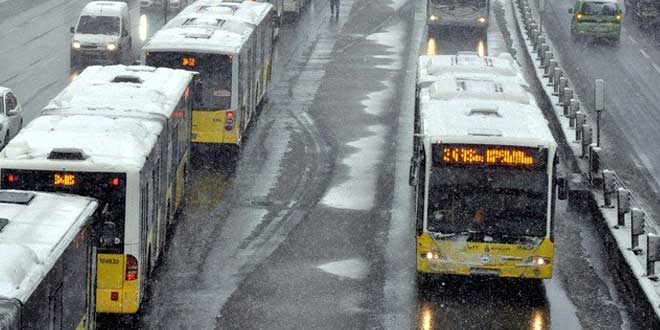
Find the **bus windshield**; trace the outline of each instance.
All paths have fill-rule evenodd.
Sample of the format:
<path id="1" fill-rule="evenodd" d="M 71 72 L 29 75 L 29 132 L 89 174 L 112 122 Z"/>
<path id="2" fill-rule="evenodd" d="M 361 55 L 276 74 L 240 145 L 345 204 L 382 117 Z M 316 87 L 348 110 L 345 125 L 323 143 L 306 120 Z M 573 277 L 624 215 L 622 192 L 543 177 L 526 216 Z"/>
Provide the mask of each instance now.
<path id="1" fill-rule="evenodd" d="M 195 93 L 193 99 L 193 110 L 206 110 L 210 111 L 225 110 L 231 108 L 232 84 L 232 57 L 228 55 L 216 54 L 189 53 L 167 52 L 150 52 L 146 57 L 146 65 L 157 67 L 164 67 L 176 69 L 184 69 L 198 72 L 199 74 L 195 79 Z"/>
<path id="2" fill-rule="evenodd" d="M 548 195 L 547 197 L 548 181 L 547 174 L 542 170 L 527 170 L 500 168 L 476 168 L 475 167 L 433 167 L 431 175 L 428 204 L 428 231 L 442 234 L 461 233 L 479 233 L 496 238 L 526 236 L 541 237 L 546 235 L 547 211 Z"/>

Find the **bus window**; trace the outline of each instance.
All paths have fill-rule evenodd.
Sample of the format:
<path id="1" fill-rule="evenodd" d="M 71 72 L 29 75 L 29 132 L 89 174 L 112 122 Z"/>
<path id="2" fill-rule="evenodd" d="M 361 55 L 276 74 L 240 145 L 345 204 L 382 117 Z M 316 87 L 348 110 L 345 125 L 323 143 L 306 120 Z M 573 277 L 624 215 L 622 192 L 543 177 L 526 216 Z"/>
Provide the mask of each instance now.
<path id="1" fill-rule="evenodd" d="M 223 110 L 231 108 L 232 74 L 232 59 L 230 55 L 214 54 L 184 53 L 165 52 L 151 52 L 146 58 L 146 65 L 158 67 L 166 67 L 176 69 L 184 69 L 199 72 L 195 82 L 195 94 L 193 98 L 193 108 L 196 110 Z"/>

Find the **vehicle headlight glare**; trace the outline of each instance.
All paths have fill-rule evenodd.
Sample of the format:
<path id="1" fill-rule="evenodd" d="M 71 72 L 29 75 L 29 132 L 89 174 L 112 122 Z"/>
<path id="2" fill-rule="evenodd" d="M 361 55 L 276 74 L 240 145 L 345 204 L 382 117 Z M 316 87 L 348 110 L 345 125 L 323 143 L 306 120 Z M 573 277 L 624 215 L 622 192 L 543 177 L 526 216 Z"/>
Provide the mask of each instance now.
<path id="1" fill-rule="evenodd" d="M 76 41 L 73 41 L 72 46 L 75 49 L 80 49 L 81 46 L 80 42 Z"/>
<path id="2" fill-rule="evenodd" d="M 478 20 L 478 22 L 482 24 L 486 23 L 486 18 L 484 17 L 479 17 Z"/>
<path id="3" fill-rule="evenodd" d="M 109 44 L 106 46 L 107 50 L 112 51 L 116 50 L 117 46 L 116 44 L 111 44 L 113 43 Z"/>
<path id="4" fill-rule="evenodd" d="M 431 21 L 435 21 L 438 20 L 438 17 L 435 15 L 430 15 L 429 18 Z"/>

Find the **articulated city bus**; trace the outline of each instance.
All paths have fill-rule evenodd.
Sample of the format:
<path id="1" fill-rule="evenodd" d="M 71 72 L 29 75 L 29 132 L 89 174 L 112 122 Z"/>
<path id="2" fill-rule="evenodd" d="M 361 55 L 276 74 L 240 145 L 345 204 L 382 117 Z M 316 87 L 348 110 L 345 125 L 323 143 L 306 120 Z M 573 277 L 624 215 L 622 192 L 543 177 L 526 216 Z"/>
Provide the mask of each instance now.
<path id="1" fill-rule="evenodd" d="M 479 75 L 477 67 L 471 67 L 468 73 L 456 73 L 438 74 L 433 82 L 419 89 L 416 116 L 417 125 L 410 171 L 410 182 L 415 188 L 417 270 L 420 275 L 433 274 L 476 275 L 542 279 L 551 277 L 554 263 L 554 243 L 553 230 L 556 187 L 565 181 L 557 177 L 557 146 L 543 114 L 529 94 L 521 90 L 510 92 L 516 85 L 517 75 L 507 76 L 491 72 Z M 451 56 L 438 56 L 433 60 L 450 60 Z"/>
<path id="2" fill-rule="evenodd" d="M 275 12 L 271 4 L 246 1 L 237 3 L 208 0 L 200 0 L 190 5 L 153 36 L 143 47 L 144 61 L 147 65 L 191 70 L 200 73 L 196 79 L 197 91 L 193 98 L 193 142 L 198 143 L 240 146 L 249 123 L 257 115 L 257 107 L 264 98 L 270 86 L 273 56 L 273 32 Z"/>
<path id="3" fill-rule="evenodd" d="M 427 24 L 432 27 L 438 26 L 447 27 L 460 27 L 477 28 L 486 30 L 489 23 L 489 12 L 490 0 L 427 0 Z"/>
<path id="4" fill-rule="evenodd" d="M 0 184 L 6 189 L 67 192 L 97 198 L 106 216 L 101 231 L 102 244 L 98 247 L 96 312 L 134 314 L 139 308 L 150 273 L 164 248 L 166 240 L 166 230 L 182 200 L 189 155 L 191 123 L 191 87 L 194 74 L 188 71 L 163 68 L 112 66 L 108 67 L 89 67 L 72 83 L 49 103 L 41 115 L 32 121 L 0 153 Z"/>
<path id="5" fill-rule="evenodd" d="M 0 330 L 56 329 L 67 330 L 92 330 L 96 329 L 95 314 L 95 267 L 96 255 L 94 233 L 99 218 L 96 212 L 98 204 L 94 199 L 72 195 L 26 191 L 0 190 Z"/>

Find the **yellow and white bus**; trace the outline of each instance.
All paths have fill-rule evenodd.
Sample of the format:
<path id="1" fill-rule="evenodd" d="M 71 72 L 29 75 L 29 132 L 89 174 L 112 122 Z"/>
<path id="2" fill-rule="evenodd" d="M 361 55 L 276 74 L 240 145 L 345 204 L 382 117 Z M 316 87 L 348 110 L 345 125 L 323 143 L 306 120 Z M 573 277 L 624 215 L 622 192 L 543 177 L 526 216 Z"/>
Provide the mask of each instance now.
<path id="1" fill-rule="evenodd" d="M 506 75 L 471 66 L 466 72 L 449 72 L 435 75 L 434 81 L 418 88 L 416 118 L 417 125 L 410 171 L 410 181 L 415 190 L 417 271 L 419 275 L 432 274 L 476 275 L 542 279 L 551 277 L 554 263 L 554 246 L 553 227 L 557 185 L 563 186 L 564 180 L 557 177 L 557 146 L 546 120 L 530 94 L 522 89 L 515 92 L 518 74 Z M 451 56 L 442 55 L 432 59 L 441 66 L 451 62 Z M 418 78 L 424 76 L 418 69 Z"/>
<path id="2" fill-rule="evenodd" d="M 191 70 L 200 73 L 196 78 L 197 91 L 193 98 L 193 143 L 222 144 L 240 146 L 249 123 L 257 115 L 257 107 L 264 98 L 270 86 L 273 57 L 273 22 L 276 14 L 271 4 L 246 1 L 238 3 L 213 0 L 199 0 L 190 5 L 156 33 L 144 46 L 144 63 L 151 66 Z"/>
<path id="3" fill-rule="evenodd" d="M 64 192 L 93 197 L 99 200 L 105 216 L 101 236 L 103 243 L 98 249 L 96 307 L 96 312 L 133 314 L 138 310 L 150 273 L 165 245 L 167 224 L 172 221 L 174 213 L 181 204 L 189 156 L 191 123 L 191 88 L 194 74 L 188 71 L 163 68 L 112 66 L 108 67 L 89 67 L 72 83 L 49 103 L 41 115 L 29 123 L 22 131 L 0 154 L 0 182 L 2 188 L 27 190 Z"/>
<path id="4" fill-rule="evenodd" d="M 97 202 L 92 198 L 63 194 L 24 191 L 0 190 L 0 330 L 56 329 L 67 330 L 96 330 L 94 303 L 95 259 L 94 239 L 94 229 L 97 224 Z"/>

